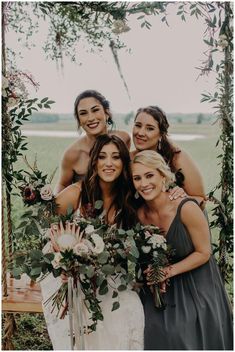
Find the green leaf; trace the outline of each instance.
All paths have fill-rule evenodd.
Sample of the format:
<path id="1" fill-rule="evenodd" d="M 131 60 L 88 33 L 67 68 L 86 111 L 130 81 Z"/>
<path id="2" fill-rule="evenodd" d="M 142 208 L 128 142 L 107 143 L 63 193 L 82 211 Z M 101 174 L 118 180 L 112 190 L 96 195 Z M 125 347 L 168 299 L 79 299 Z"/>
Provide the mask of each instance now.
<path id="1" fill-rule="evenodd" d="M 22 273 L 21 268 L 17 267 L 16 267 L 14 268 L 13 269 L 12 273 L 14 277 L 14 278 L 19 279 L 20 279 L 21 271 Z"/>
<path id="2" fill-rule="evenodd" d="M 118 296 L 118 292 L 117 291 L 113 291 L 112 298 L 116 298 Z"/>
<path id="3" fill-rule="evenodd" d="M 32 268 L 30 272 L 30 276 L 39 276 L 40 275 L 42 271 L 42 267 L 40 266 Z"/>
<path id="4" fill-rule="evenodd" d="M 44 255 L 44 261 L 49 264 L 51 263 L 51 262 L 54 258 L 54 253 L 48 253 Z"/>
<path id="5" fill-rule="evenodd" d="M 40 250 L 34 249 L 36 250 L 32 250 L 29 255 L 30 255 L 31 259 L 36 261 L 40 261 L 43 255 L 42 251 Z"/>
<path id="6" fill-rule="evenodd" d="M 100 209 L 103 207 L 103 201 L 101 200 L 97 200 L 95 203 L 95 209 L 99 210 Z"/>
<path id="7" fill-rule="evenodd" d="M 113 303 L 112 310 L 111 311 L 117 310 L 120 306 L 120 303 L 116 301 L 116 302 Z"/>
<path id="8" fill-rule="evenodd" d="M 119 285 L 118 287 L 118 291 L 121 291 L 119 292 L 126 290 L 127 286 L 122 284 L 123 285 Z"/>
<path id="9" fill-rule="evenodd" d="M 103 295 L 107 293 L 108 291 L 107 280 L 104 280 L 100 287 L 98 292 L 99 292 L 100 295 Z"/>
<path id="10" fill-rule="evenodd" d="M 101 253 L 97 256 L 97 259 L 98 263 L 103 264 L 105 264 L 107 261 L 109 257 L 109 253 L 106 251 Z"/>
<path id="11" fill-rule="evenodd" d="M 88 277 L 88 278 L 92 278 L 94 275 L 95 271 L 93 267 L 91 266 L 90 265 L 87 269 L 86 274 Z"/>
<path id="12" fill-rule="evenodd" d="M 105 264 L 107 265 L 103 265 L 101 269 L 104 274 L 106 275 L 110 275 L 114 273 L 115 271 L 115 270 L 114 266 L 113 266 L 109 264 Z"/>
<path id="13" fill-rule="evenodd" d="M 41 100 L 41 104 L 46 103 L 44 102 L 48 102 L 46 101 L 50 98 L 46 97 Z"/>
<path id="14" fill-rule="evenodd" d="M 100 276 L 97 276 L 96 281 L 96 283 L 98 287 L 102 285 L 102 284 L 105 279 L 106 278 L 102 275 L 98 275 Z"/>
<path id="15" fill-rule="evenodd" d="M 136 258 L 139 258 L 139 252 L 137 248 L 138 247 L 133 246 L 130 251 L 129 253 L 131 253 L 129 254 Z"/>

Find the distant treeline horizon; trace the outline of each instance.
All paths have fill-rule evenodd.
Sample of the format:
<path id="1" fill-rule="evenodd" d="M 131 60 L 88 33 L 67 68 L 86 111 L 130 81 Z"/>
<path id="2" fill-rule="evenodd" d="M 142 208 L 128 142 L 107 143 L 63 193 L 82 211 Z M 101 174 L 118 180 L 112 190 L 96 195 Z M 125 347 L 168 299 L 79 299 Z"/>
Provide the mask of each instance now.
<path id="1" fill-rule="evenodd" d="M 170 123 L 195 123 L 197 124 L 213 122 L 217 119 L 216 115 L 207 113 L 196 112 L 194 113 L 167 113 L 167 117 Z M 73 122 L 74 118 L 73 113 L 58 113 L 38 112 L 32 114 L 29 119 L 28 123 L 47 123 L 66 122 Z M 113 118 L 114 122 L 121 121 L 126 125 L 129 125 L 134 118 L 135 114 L 133 111 L 126 113 L 117 113 L 113 112 Z"/>

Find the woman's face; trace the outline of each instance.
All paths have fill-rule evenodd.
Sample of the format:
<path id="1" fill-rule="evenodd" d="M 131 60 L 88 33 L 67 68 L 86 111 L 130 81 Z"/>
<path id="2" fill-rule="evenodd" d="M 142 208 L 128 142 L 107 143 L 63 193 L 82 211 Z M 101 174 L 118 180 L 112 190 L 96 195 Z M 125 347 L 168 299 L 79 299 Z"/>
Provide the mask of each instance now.
<path id="1" fill-rule="evenodd" d="M 154 169 L 142 164 L 138 163 L 133 163 L 132 166 L 132 175 L 134 186 L 137 192 L 141 195 L 144 200 L 149 201 L 153 200 L 154 199 L 160 195 L 162 191 L 163 183 L 165 179 L 158 170 Z"/>
<path id="2" fill-rule="evenodd" d="M 161 136 L 159 126 L 157 121 L 149 114 L 145 112 L 142 112 L 137 115 L 134 125 L 132 135 L 133 133 L 133 141 L 135 146 L 138 151 L 145 150 L 156 150 L 157 148 L 158 142 Z"/>
<path id="3" fill-rule="evenodd" d="M 97 171 L 98 175 L 102 181 L 109 183 L 114 181 L 119 177 L 122 172 L 123 168 L 123 163 L 120 156 L 120 153 L 116 145 L 112 143 L 109 143 L 111 144 L 104 145 L 99 154 L 97 162 Z"/>
<path id="4" fill-rule="evenodd" d="M 88 97 L 90 98 L 85 98 L 80 101 L 77 107 L 77 112 L 79 119 L 80 126 L 83 128 L 88 135 L 92 135 L 94 136 L 102 134 L 106 132 L 106 118 L 107 118 L 103 107 L 100 102 L 96 99 L 92 97 Z"/>

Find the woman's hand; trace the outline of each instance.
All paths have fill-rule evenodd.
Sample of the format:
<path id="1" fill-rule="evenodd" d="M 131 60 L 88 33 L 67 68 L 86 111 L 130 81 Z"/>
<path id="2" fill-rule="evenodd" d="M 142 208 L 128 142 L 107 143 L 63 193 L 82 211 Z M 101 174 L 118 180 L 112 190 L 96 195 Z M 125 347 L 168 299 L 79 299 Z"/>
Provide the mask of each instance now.
<path id="1" fill-rule="evenodd" d="M 160 284 L 160 287 L 163 292 L 165 292 L 166 288 L 167 283 L 168 285 L 168 280 L 172 275 L 171 270 L 172 272 L 172 266 L 169 266 L 161 269 L 161 273 L 160 278 L 156 279 L 158 280 L 155 279 L 154 270 L 150 265 L 144 272 L 144 274 L 146 274 L 147 281 L 147 285 L 151 286 L 152 285 Z"/>
<path id="2" fill-rule="evenodd" d="M 185 193 L 184 189 L 177 186 L 172 189 L 171 189 L 167 192 L 171 193 L 169 194 L 169 198 L 170 200 L 174 200 L 178 198 L 184 198 L 188 196 L 186 192 Z"/>

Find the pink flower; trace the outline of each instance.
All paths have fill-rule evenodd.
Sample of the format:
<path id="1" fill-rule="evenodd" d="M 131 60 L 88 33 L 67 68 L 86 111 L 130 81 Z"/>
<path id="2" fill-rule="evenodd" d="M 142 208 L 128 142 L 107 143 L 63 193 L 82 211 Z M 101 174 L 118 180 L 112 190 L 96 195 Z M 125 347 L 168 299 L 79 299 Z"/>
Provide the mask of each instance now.
<path id="1" fill-rule="evenodd" d="M 52 189 L 50 185 L 48 184 L 46 185 L 45 186 L 41 188 L 40 193 L 42 199 L 46 201 L 48 201 L 52 199 L 53 195 Z"/>

